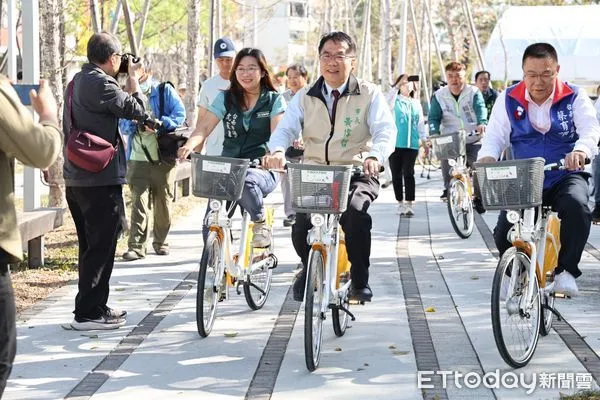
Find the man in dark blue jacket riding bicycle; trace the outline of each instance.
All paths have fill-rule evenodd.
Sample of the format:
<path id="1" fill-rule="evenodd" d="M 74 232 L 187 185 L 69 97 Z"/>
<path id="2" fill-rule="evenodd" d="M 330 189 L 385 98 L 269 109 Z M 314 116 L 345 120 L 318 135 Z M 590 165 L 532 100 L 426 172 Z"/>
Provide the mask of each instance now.
<path id="1" fill-rule="evenodd" d="M 588 206 L 588 191 L 587 180 L 590 175 L 582 171 L 586 159 L 592 159 L 598 152 L 597 145 L 600 135 L 600 129 L 591 101 L 583 89 L 561 81 L 558 77 L 560 67 L 555 49 L 549 43 L 536 43 L 527 47 L 523 56 L 522 66 L 524 75 L 523 81 L 509 88 L 499 96 L 494 106 L 478 156 L 479 162 L 495 162 L 510 145 L 515 159 L 542 157 L 550 164 L 564 159 L 566 170 L 545 172 L 543 203 L 556 209 L 562 222 L 560 231 L 561 245 L 554 281 L 554 290 L 573 297 L 579 293 L 575 279 L 581 275 L 578 265 L 589 235 L 591 220 L 591 212 Z M 496 245 L 501 255 L 512 245 L 506 237 L 512 225 L 506 220 L 506 212 L 501 212 L 494 232 Z"/>

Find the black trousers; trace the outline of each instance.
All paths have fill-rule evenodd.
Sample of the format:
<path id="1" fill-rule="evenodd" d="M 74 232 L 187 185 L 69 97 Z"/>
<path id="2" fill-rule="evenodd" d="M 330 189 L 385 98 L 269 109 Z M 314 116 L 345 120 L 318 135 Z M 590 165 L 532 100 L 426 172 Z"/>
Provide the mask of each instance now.
<path id="1" fill-rule="evenodd" d="M 7 381 L 11 372 L 16 352 L 16 313 L 14 295 L 8 265 L 0 263 L 0 360 L 0 399 L 5 389 Z"/>
<path id="2" fill-rule="evenodd" d="M 560 236 L 561 246 L 558 258 L 557 274 L 565 270 L 572 274 L 576 278 L 582 274 L 578 266 L 589 235 L 592 217 L 588 204 L 588 192 L 587 177 L 581 174 L 570 174 L 551 188 L 543 191 L 543 204 L 551 207 L 557 212 L 561 222 Z M 506 211 L 502 211 L 499 216 L 497 224 L 494 230 L 494 237 L 496 245 L 501 255 L 512 245 L 507 239 L 507 234 L 512 226 L 506 219 Z"/>
<path id="3" fill-rule="evenodd" d="M 414 166 L 418 153 L 418 149 L 400 148 L 396 148 L 389 158 L 389 164 L 391 172 L 395 197 L 398 202 L 415 200 L 415 187 Z"/>
<path id="4" fill-rule="evenodd" d="M 378 197 L 379 187 L 379 181 L 375 178 L 364 177 L 351 180 L 350 185 L 348 206 L 346 211 L 341 215 L 340 223 L 345 234 L 346 246 L 351 267 L 351 278 L 356 288 L 362 288 L 368 283 L 370 262 L 372 218 L 368 213 L 368 209 L 373 201 Z M 295 249 L 302 262 L 305 274 L 310 247 L 307 243 L 307 235 L 312 226 L 309 215 L 298 213 L 296 217 L 296 221 L 292 228 L 292 241 Z"/>
<path id="5" fill-rule="evenodd" d="M 112 186 L 86 187 L 66 187 L 66 199 L 76 227 L 79 247 L 79 274 L 78 293 L 75 300 L 75 308 L 74 313 L 76 318 L 98 318 L 102 312 L 102 307 L 107 305 L 109 294 L 109 281 L 112 273 L 118 237 L 122 229 L 122 216 L 124 209 L 121 184 Z"/>

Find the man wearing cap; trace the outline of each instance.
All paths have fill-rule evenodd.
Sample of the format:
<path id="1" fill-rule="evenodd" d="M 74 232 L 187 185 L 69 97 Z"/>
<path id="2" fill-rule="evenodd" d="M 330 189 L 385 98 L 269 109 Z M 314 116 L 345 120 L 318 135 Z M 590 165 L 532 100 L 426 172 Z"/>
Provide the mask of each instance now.
<path id="1" fill-rule="evenodd" d="M 197 99 L 198 115 L 196 126 L 204 119 L 209 107 L 220 92 L 229 89 L 230 85 L 230 75 L 231 69 L 236 52 L 233 42 L 228 37 L 224 37 L 217 40 L 214 45 L 214 49 L 213 54 L 220 73 L 208 79 L 203 83 Z M 206 140 L 204 146 L 203 153 L 207 155 L 220 156 L 222 152 L 224 136 L 224 130 L 222 122 L 220 122 Z M 208 233 L 208 228 L 203 225 L 203 238 L 205 242 Z"/>

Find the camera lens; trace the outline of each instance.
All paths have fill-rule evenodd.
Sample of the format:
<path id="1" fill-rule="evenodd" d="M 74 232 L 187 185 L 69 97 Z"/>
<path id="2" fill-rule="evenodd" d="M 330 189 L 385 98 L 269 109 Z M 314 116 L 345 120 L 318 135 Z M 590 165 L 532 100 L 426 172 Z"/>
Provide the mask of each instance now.
<path id="1" fill-rule="evenodd" d="M 140 58 L 139 57 L 135 57 L 135 55 L 128 53 L 122 55 L 121 59 L 121 63 L 119 69 L 119 73 L 128 74 L 128 70 L 129 58 L 131 57 L 132 62 L 135 64 L 140 62 Z"/>

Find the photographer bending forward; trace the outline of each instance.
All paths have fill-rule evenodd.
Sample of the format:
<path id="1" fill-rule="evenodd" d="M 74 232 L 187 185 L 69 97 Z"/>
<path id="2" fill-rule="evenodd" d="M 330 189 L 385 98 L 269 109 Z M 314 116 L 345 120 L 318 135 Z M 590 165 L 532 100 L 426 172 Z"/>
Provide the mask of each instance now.
<path id="1" fill-rule="evenodd" d="M 232 66 L 231 87 L 218 95 L 208 109 L 203 120 L 198 122 L 197 127 L 186 143 L 179 151 L 179 159 L 185 159 L 195 148 L 199 151 L 210 134 L 221 120 L 223 119 L 225 132 L 222 157 L 255 159 L 264 156 L 270 136 L 280 120 L 285 109 L 285 102 L 282 96 L 276 91 L 263 53 L 259 49 L 244 48 L 237 55 Z M 243 191 L 239 204 L 249 213 L 254 224 L 252 246 L 257 247 L 269 247 L 271 243 L 270 233 L 265 224 L 265 213 L 263 205 L 263 198 L 275 189 L 279 180 L 278 173 L 259 169 L 248 169 Z"/>

